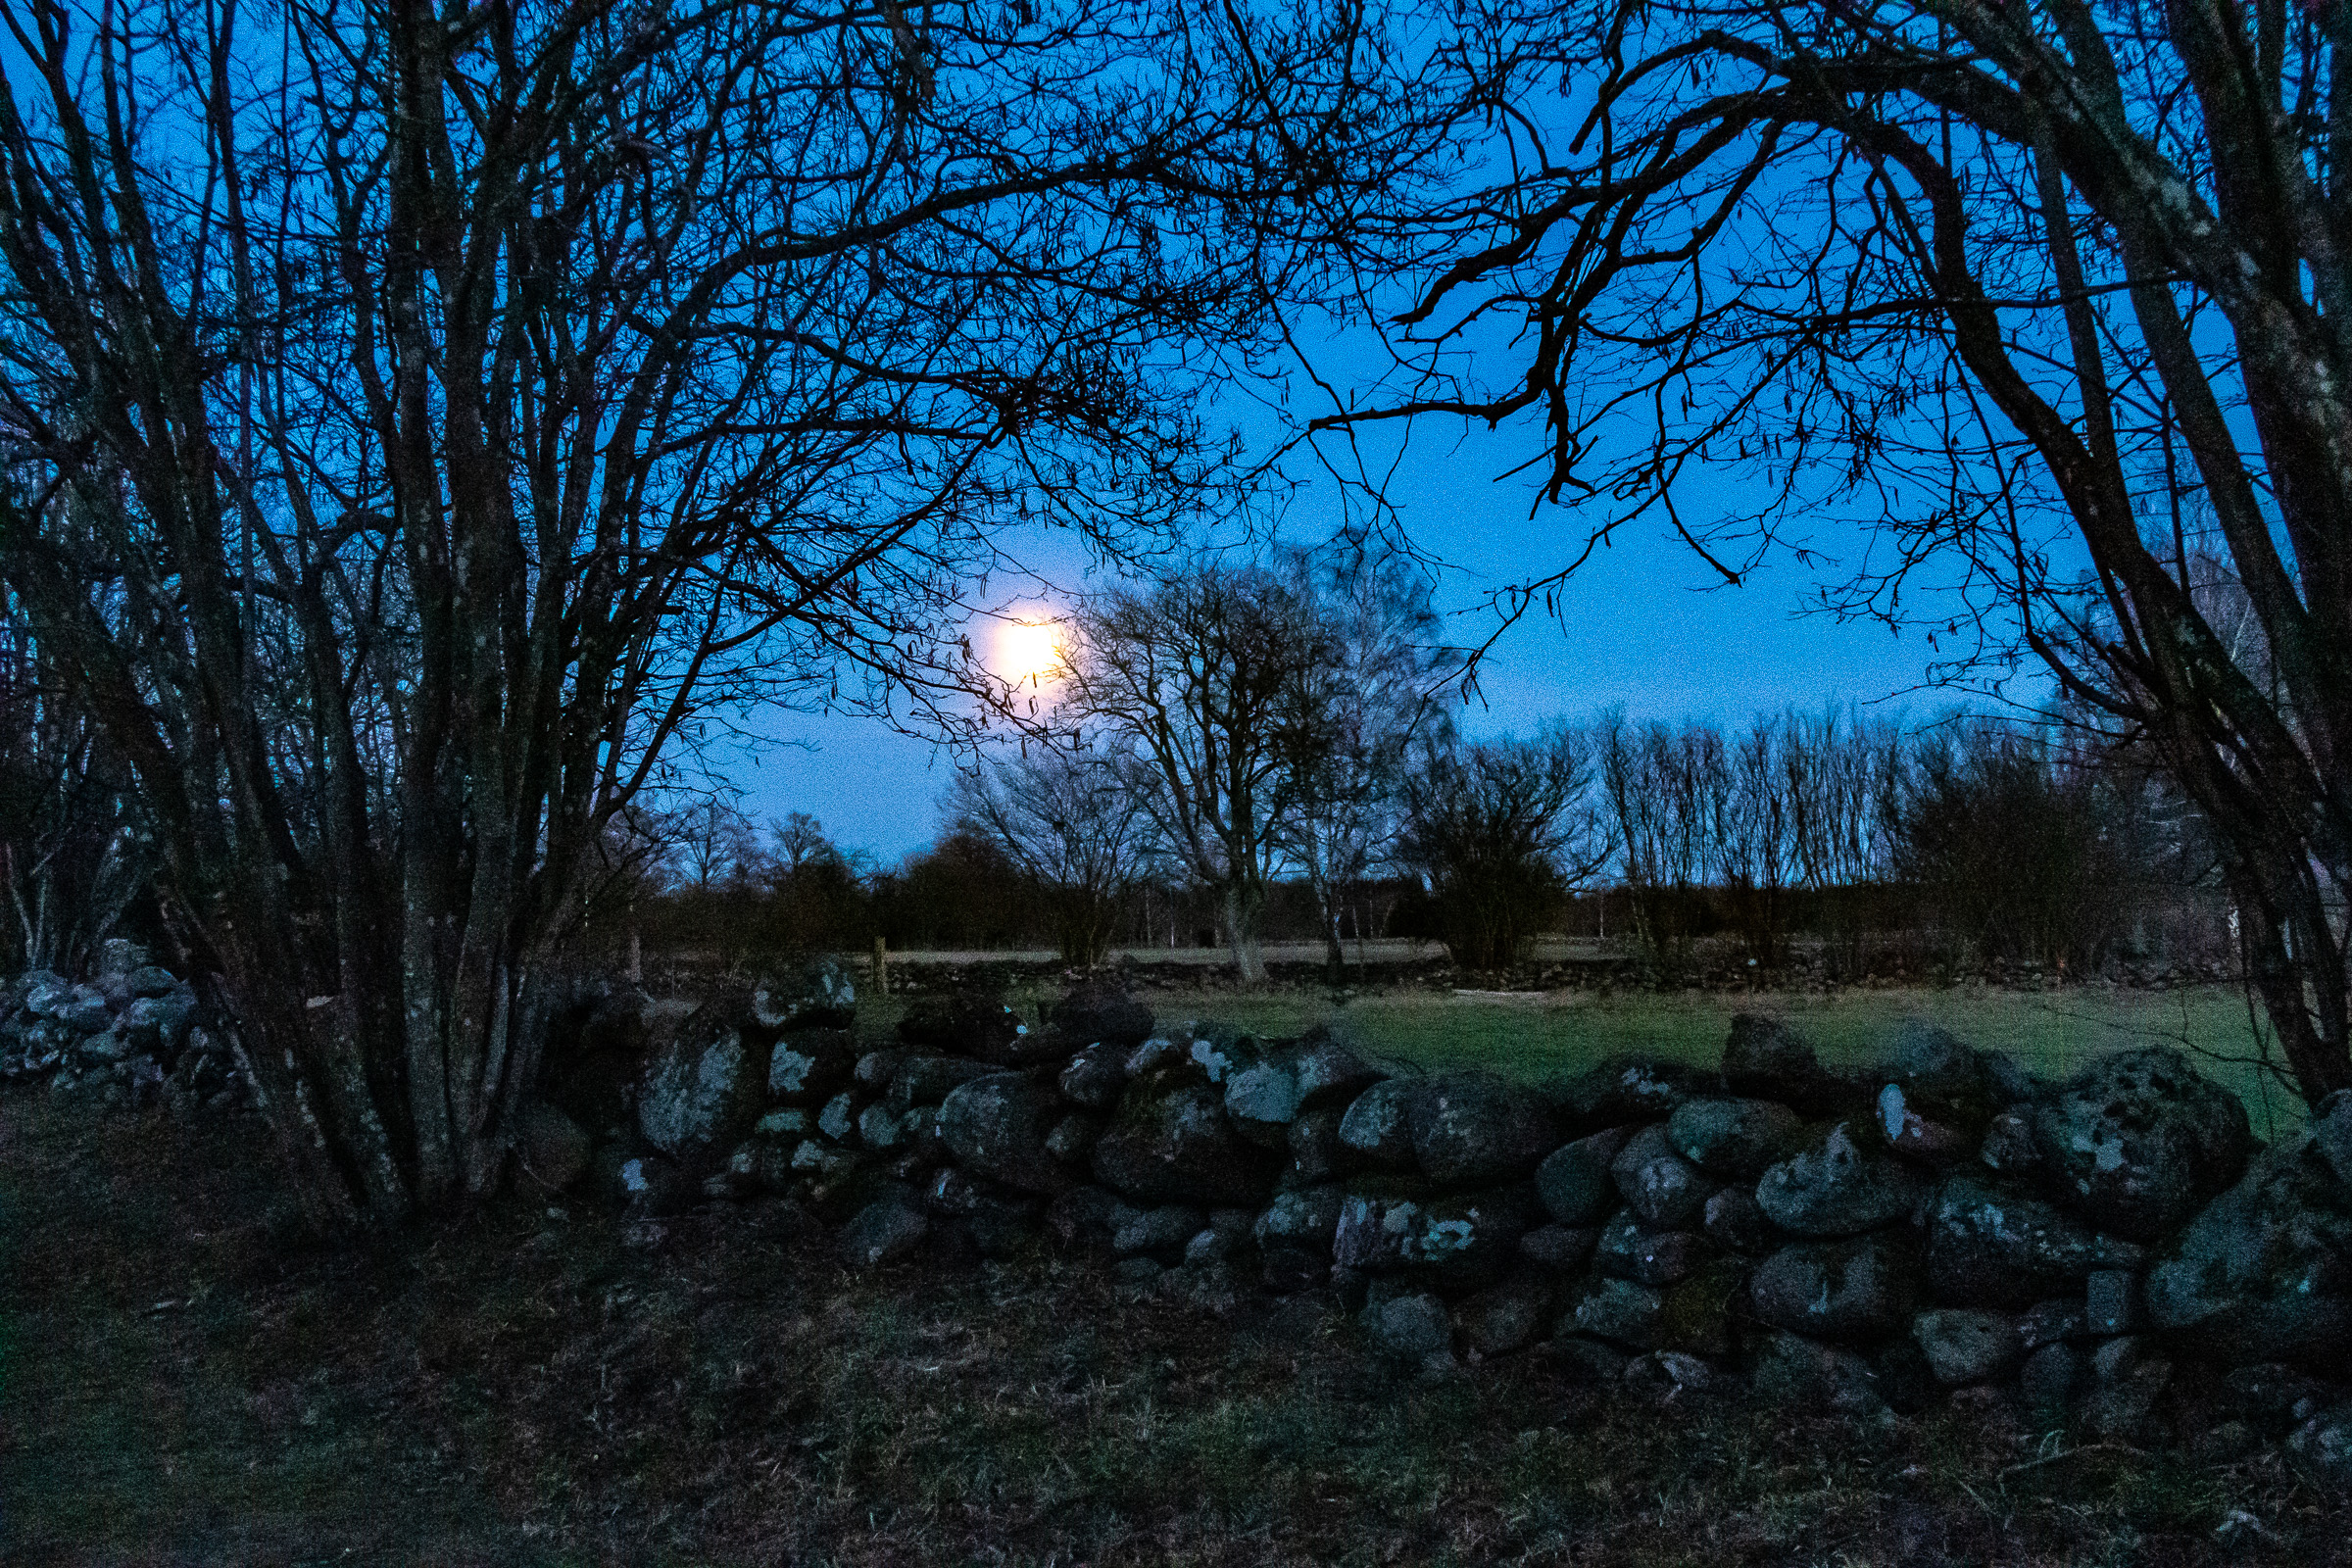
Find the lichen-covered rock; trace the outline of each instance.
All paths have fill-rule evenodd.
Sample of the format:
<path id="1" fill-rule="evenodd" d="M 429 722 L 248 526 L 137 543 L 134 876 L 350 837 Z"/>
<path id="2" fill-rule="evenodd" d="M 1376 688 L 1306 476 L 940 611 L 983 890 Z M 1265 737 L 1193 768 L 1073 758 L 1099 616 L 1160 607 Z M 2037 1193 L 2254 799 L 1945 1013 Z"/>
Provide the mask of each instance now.
<path id="1" fill-rule="evenodd" d="M 2098 1228 L 2136 1242 L 2157 1241 L 2240 1176 L 2253 1144 L 2246 1109 L 2237 1097 L 2199 1075 L 2181 1053 L 2171 1048 L 2151 1048 L 2104 1056 L 2086 1066 L 2037 1108 L 2034 1119 L 2035 1144 L 2053 1182 Z"/>
<path id="2" fill-rule="evenodd" d="M 1754 1181 L 1782 1152 L 1799 1125 L 1795 1113 L 1784 1104 L 1772 1101 L 1707 1098 L 1689 1101 L 1677 1107 L 1667 1125 L 1668 1138 L 1674 1149 L 1704 1171 L 1724 1179 Z"/>
<path id="3" fill-rule="evenodd" d="M 1920 1199 L 1921 1187 L 1912 1170 L 1888 1153 L 1869 1123 L 1848 1120 L 1832 1125 L 1812 1146 L 1765 1170 L 1754 1194 L 1765 1215 L 1779 1228 L 1801 1236 L 1831 1238 L 1861 1234 L 1906 1214 Z"/>
<path id="4" fill-rule="evenodd" d="M 21 993 L 20 1006 L 37 1018 L 55 1019 L 73 1000 L 74 985 L 53 971 L 33 970 L 20 977 L 16 983 Z"/>
<path id="5" fill-rule="evenodd" d="M 1727 1187 L 1709 1198 L 1701 1218 L 1701 1232 L 1717 1247 L 1740 1255 L 1760 1256 L 1772 1250 L 1783 1239 L 1764 1214 L 1750 1187 Z"/>
<path id="6" fill-rule="evenodd" d="M 1402 1271 L 1449 1292 L 1481 1289 L 1503 1277 L 1516 1258 L 1516 1246 L 1537 1206 L 1532 1192 L 1524 1186 L 1507 1186 L 1471 1194 L 1444 1194 L 1423 1200 L 1397 1236 L 1398 1264 Z"/>
<path id="7" fill-rule="evenodd" d="M 1338 1131 L 1345 1157 L 1360 1168 L 1407 1170 L 1415 1164 L 1411 1113 L 1412 1101 L 1420 1085 L 1418 1080 L 1389 1079 L 1371 1086 L 1349 1103 Z"/>
<path id="8" fill-rule="evenodd" d="M 2029 1175 L 2038 1168 L 2041 1159 L 2034 1139 L 2032 1113 L 2030 1108 L 2002 1110 L 1991 1118 L 1979 1149 L 1979 1159 L 1987 1168 L 2015 1178 Z"/>
<path id="9" fill-rule="evenodd" d="M 1026 1046 L 1030 1030 L 999 995 L 984 989 L 964 988 L 943 997 L 921 997 L 911 1002 L 897 1027 L 898 1038 L 909 1051 L 937 1055 L 962 1055 L 1000 1066 L 1021 1064 L 1031 1057 Z"/>
<path id="10" fill-rule="evenodd" d="M 903 1112 L 914 1105 L 940 1103 L 956 1087 L 1002 1071 L 990 1064 L 962 1057 L 910 1054 L 901 1060 L 891 1078 L 884 1100 L 894 1113 Z"/>
<path id="11" fill-rule="evenodd" d="M 1091 1157 L 1092 1151 L 1102 1132 L 1102 1124 L 1099 1119 L 1081 1112 L 1071 1112 L 1056 1121 L 1045 1137 L 1045 1149 L 1055 1158 L 1070 1164 L 1085 1164 Z"/>
<path id="12" fill-rule="evenodd" d="M 1292 1164 L 1284 1180 L 1308 1185 L 1331 1181 L 1342 1173 L 1342 1148 L 1340 1130 L 1345 1113 L 1344 1106 L 1328 1106 L 1302 1112 L 1287 1129 L 1284 1143 Z"/>
<path id="13" fill-rule="evenodd" d="M 716 1008 L 706 1008 L 688 1020 L 675 1036 L 654 1053 L 636 1096 L 639 1129 L 647 1143 L 689 1168 L 717 1164 L 749 1131 L 763 1107 L 763 1075 L 741 1035 Z"/>
<path id="14" fill-rule="evenodd" d="M 1346 1197 L 1345 1188 L 1335 1181 L 1310 1187 L 1277 1193 L 1264 1210 L 1254 1219 L 1252 1236 L 1261 1248 L 1292 1248 L 1330 1254 Z"/>
<path id="15" fill-rule="evenodd" d="M 1615 1277 L 1601 1277 L 1593 1283 L 1572 1308 L 1562 1330 L 1588 1334 L 1610 1343 L 1642 1350 L 1659 1349 L 1664 1336 L 1665 1298 L 1659 1290 Z"/>
<path id="16" fill-rule="evenodd" d="M 859 1114 L 864 1102 L 855 1091 L 845 1090 L 832 1098 L 820 1108 L 816 1120 L 817 1131 L 824 1137 L 838 1143 L 846 1143 L 854 1136 Z"/>
<path id="17" fill-rule="evenodd" d="M 1794 1245 L 1769 1255 L 1754 1271 L 1750 1295 L 1757 1319 L 1772 1326 L 1813 1339 L 1837 1342 L 1869 1342 L 1899 1330 L 1909 1318 L 1920 1295 L 1920 1271 L 1916 1250 L 1906 1236 L 1882 1230 L 1869 1235 Z"/>
<path id="18" fill-rule="evenodd" d="M 1622 1200 L 1612 1173 L 1613 1162 L 1637 1130 L 1631 1126 L 1604 1130 L 1563 1146 L 1541 1162 L 1536 1173 L 1537 1191 L 1547 1211 L 1558 1221 L 1573 1226 L 1592 1226 L 1603 1221 Z"/>
<path id="19" fill-rule="evenodd" d="M 1656 1288 L 1679 1284 L 1714 1258 L 1714 1250 L 1701 1235 L 1689 1231 L 1654 1232 L 1642 1226 L 1629 1207 L 1600 1230 L 1592 1260 L 1600 1272 Z"/>
<path id="20" fill-rule="evenodd" d="M 1684 1101 L 1711 1091 L 1710 1076 L 1687 1064 L 1630 1056 L 1615 1056 L 1581 1074 L 1546 1086 L 1545 1093 L 1568 1131 L 1583 1133 L 1612 1126 L 1665 1120 Z"/>
<path id="21" fill-rule="evenodd" d="M 1115 1117 L 1092 1151 L 1096 1181 L 1137 1203 L 1190 1202 L 1205 1206 L 1258 1206 L 1271 1189 L 1278 1164 L 1271 1154 L 1240 1137 L 1224 1112 L 1222 1089 L 1176 1065 L 1152 1071 L 1129 1081 Z"/>
<path id="22" fill-rule="evenodd" d="M 848 1029 L 855 1020 L 856 986 L 846 966 L 833 957 L 821 957 L 773 972 L 755 982 L 750 999 L 750 1014 L 760 1029 L 771 1032 L 805 1029 Z"/>
<path id="23" fill-rule="evenodd" d="M 2228 1363 L 2288 1362 L 2331 1371 L 2352 1370 L 2352 1192 L 2338 1181 L 2317 1139 L 2307 1131 L 2255 1157 L 2240 1181 L 2199 1212 L 2162 1254 L 2145 1281 L 2145 1305 L 2151 1322 Z"/>
<path id="24" fill-rule="evenodd" d="M 1408 1113 L 1415 1161 L 1434 1180 L 1448 1187 L 1486 1184 L 1529 1175 L 1556 1143 L 1552 1117 L 1541 1102 L 1524 1088 L 1488 1073 L 1447 1073 L 1428 1080 L 1409 1101 Z"/>
<path id="25" fill-rule="evenodd" d="M 1151 1036 L 1154 1017 L 1149 1007 L 1135 998 L 1115 979 L 1098 976 L 1072 989 L 1054 1008 L 1049 1020 L 1064 1038 L 1088 1047 L 1098 1044 L 1123 1054 Z"/>
<path id="26" fill-rule="evenodd" d="M 1298 1072 L 1291 1062 L 1278 1058 L 1260 1061 L 1236 1070 L 1225 1078 L 1224 1108 L 1237 1132 L 1261 1148 L 1278 1151 L 1287 1147 L 1290 1124 L 1299 1111 L 1303 1096 Z"/>
<path id="27" fill-rule="evenodd" d="M 1879 1127 L 1890 1152 L 1906 1159 L 1943 1171 L 1964 1162 L 1981 1148 L 1979 1141 L 1959 1125 L 1926 1115 L 1900 1083 L 1889 1082 L 1881 1089 L 1877 1103 Z"/>
<path id="28" fill-rule="evenodd" d="M 1127 1082 L 1126 1057 L 1132 1048 L 1106 1042 L 1086 1048 L 1073 1055 L 1059 1076 L 1059 1090 L 1073 1103 L 1095 1112 L 1108 1110 L 1117 1103 Z"/>
<path id="29" fill-rule="evenodd" d="M 949 1093 L 938 1113 L 939 1135 L 951 1158 L 969 1171 L 1016 1191 L 1051 1196 L 1077 1184 L 1074 1175 L 1046 1148 L 1046 1138 L 1059 1119 L 1060 1107 L 1054 1092 L 1020 1073 L 1005 1072 L 968 1080 Z"/>
<path id="30" fill-rule="evenodd" d="M 2048 1203 L 1967 1176 L 1954 1176 L 1941 1184 L 1929 1209 L 1927 1227 L 1929 1276 L 1936 1298 L 1946 1304 L 2021 1308 L 2079 1285 L 2093 1269 L 2140 1267 L 2146 1256 L 2135 1245 L 2096 1233 Z"/>
<path id="31" fill-rule="evenodd" d="M 1973 1049 L 1946 1031 L 1914 1017 L 1898 1023 L 1886 1077 L 1900 1088 L 1913 1110 L 1923 1118 L 1971 1133 L 1981 1128 L 1995 1108 L 1984 1062 Z"/>
<path id="32" fill-rule="evenodd" d="M 768 1052 L 766 1091 L 770 1100 L 781 1103 L 805 1105 L 821 1103 L 852 1082 L 858 1055 L 852 1034 L 846 1029 L 812 1028 L 796 1030 L 775 1041 Z"/>
<path id="33" fill-rule="evenodd" d="M 2006 1313 L 1973 1308 L 1946 1308 L 1922 1312 L 1912 1321 L 1912 1334 L 1936 1381 L 1949 1388 L 1989 1381 L 2007 1375 L 2025 1353 L 2014 1317 Z"/>
<path id="34" fill-rule="evenodd" d="M 1344 1110 L 1358 1095 L 1387 1076 L 1333 1033 L 1326 1024 L 1311 1027 L 1289 1054 L 1299 1088 L 1301 1110 L 1309 1111 L 1331 1108 Z"/>
<path id="35" fill-rule="evenodd" d="M 1721 1184 L 1675 1151 L 1664 1124 L 1652 1124 L 1638 1131 L 1621 1149 L 1610 1166 L 1613 1180 L 1624 1200 L 1643 1224 L 1659 1231 L 1695 1227 L 1703 1215 L 1705 1203 Z"/>

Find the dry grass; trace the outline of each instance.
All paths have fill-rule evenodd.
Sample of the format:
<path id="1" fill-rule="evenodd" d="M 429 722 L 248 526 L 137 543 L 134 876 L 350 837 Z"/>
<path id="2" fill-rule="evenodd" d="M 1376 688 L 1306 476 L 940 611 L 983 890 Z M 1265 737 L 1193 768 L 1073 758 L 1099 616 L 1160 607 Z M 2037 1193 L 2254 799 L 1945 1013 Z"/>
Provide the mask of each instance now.
<path id="1" fill-rule="evenodd" d="M 2038 1438 L 2009 1422 L 1948 1411 L 1883 1427 L 1701 1400 L 1657 1404 L 1583 1388 L 1541 1352 L 1472 1369 L 1459 1383 L 1414 1388 L 1365 1358 L 1352 1326 L 1313 1299 L 1243 1297 L 1222 1318 L 1197 1300 L 1131 1297 L 1093 1261 L 1039 1253 L 962 1273 L 916 1266 L 863 1278 L 841 1273 L 821 1233 L 787 1205 L 716 1208 L 671 1220 L 659 1240 L 606 1217 L 514 1203 L 365 1252 L 305 1250 L 286 1232 L 246 1125 L 201 1130 L 156 1118 L 98 1121 L 24 1096 L 0 1100 L 0 1560 L 11 1564 L 1131 1563 L 2314 1563 L 2345 1560 L 2349 1510 L 2268 1456 L 2204 1467 L 2175 1456 L 2094 1452 L 2034 1466 Z"/>

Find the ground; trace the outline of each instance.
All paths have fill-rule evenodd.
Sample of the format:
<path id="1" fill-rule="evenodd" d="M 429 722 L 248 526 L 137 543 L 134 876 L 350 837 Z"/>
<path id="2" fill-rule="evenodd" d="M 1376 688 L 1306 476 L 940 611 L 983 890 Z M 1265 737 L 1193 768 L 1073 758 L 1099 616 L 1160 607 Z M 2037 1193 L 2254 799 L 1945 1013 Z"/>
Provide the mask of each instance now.
<path id="1" fill-rule="evenodd" d="M 257 1125 L 116 1115 L 22 1090 L 0 1097 L 0 1563 L 23 1564 L 1383 1563 L 2352 1563 L 2352 1508 L 2268 1453 L 2211 1465 L 2176 1453 L 2071 1447 L 1998 1413 L 1948 1409 L 1885 1426 L 1697 1397 L 1592 1392 L 1542 1352 L 1472 1367 L 1456 1383 L 1413 1386 L 1369 1357 L 1353 1325 L 1316 1298 L 1220 1302 L 1133 1296 L 1100 1262 L 1045 1249 L 993 1264 L 844 1273 L 822 1229 L 786 1203 L 719 1204 L 651 1228 L 514 1199 L 364 1250 L 308 1246 L 274 1189 Z"/>

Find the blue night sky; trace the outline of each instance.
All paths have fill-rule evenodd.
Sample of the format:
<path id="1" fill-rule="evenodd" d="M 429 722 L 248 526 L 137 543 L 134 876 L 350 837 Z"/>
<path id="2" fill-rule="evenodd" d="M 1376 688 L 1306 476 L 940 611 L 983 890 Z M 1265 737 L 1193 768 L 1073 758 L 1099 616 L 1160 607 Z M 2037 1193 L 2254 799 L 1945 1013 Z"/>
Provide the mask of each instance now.
<path id="1" fill-rule="evenodd" d="M 1959 694 L 1922 689 L 1931 656 L 1923 634 L 1802 612 L 1822 570 L 1778 558 L 1730 588 L 1663 524 L 1643 519 L 1625 528 L 1561 590 L 1557 620 L 1536 612 L 1508 630 L 1488 657 L 1478 700 L 1457 713 L 1457 725 L 1470 737 L 1529 731 L 1557 716 L 1579 721 L 1616 705 L 1633 717 L 1737 723 L 1760 711 L 1852 701 L 1919 717 L 1950 705 Z M 1459 421 L 1418 425 L 1387 490 L 1416 548 L 1443 563 L 1437 596 L 1454 643 L 1476 645 L 1494 629 L 1484 600 L 1494 589 L 1564 565 L 1587 529 L 1573 510 L 1546 507 L 1530 516 L 1533 488 L 1525 478 L 1496 479 L 1541 438 L 1533 425 L 1462 435 Z M 788 745 L 760 748 L 732 771 L 745 808 L 760 820 L 800 809 L 817 816 L 838 844 L 891 862 L 936 838 L 939 799 L 954 775 L 948 749 L 855 715 L 771 712 L 750 719 L 751 732 Z M 1283 513 L 1282 535 L 1304 542 L 1326 537 L 1341 518 L 1338 485 L 1302 461 L 1292 471 L 1307 480 Z M 1728 482 L 1703 475 L 1678 489 L 1678 505 L 1693 524 L 1737 502 Z M 1836 556 L 1850 551 L 1859 537 L 1828 533 L 1807 542 Z M 1015 585 L 992 583 L 990 603 L 1035 603 Z M 1054 566 L 1036 557 L 1048 581 L 1074 576 L 1083 563 Z M 1264 433 L 1262 422 L 1240 413 L 1244 434 Z"/>

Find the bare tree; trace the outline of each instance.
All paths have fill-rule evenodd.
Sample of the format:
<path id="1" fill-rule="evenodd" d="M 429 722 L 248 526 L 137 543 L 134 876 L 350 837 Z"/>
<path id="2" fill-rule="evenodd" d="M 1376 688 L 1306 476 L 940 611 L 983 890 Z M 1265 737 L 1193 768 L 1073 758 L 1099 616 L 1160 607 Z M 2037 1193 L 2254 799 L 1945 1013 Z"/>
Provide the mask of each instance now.
<path id="1" fill-rule="evenodd" d="M 1601 720 L 1597 744 L 1600 784 L 1614 821 L 1622 873 L 1633 909 L 1637 936 L 1656 959 L 1672 968 L 1687 958 L 1698 898 L 1717 869 L 1730 790 L 1722 734 L 1709 726 L 1689 726 L 1679 731 L 1657 721 L 1633 729 L 1619 713 Z"/>
<path id="2" fill-rule="evenodd" d="M 1286 791 L 1277 832 L 1288 863 L 1306 879 L 1319 910 L 1329 973 L 1336 979 L 1345 963 L 1340 935 L 1344 915 L 1398 829 L 1401 795 L 1411 747 L 1418 741 L 1442 746 L 1451 740 L 1450 714 L 1440 700 L 1441 689 L 1461 667 L 1461 654 L 1442 642 L 1427 576 L 1405 559 L 1372 549 L 1366 540 L 1342 536 L 1318 551 L 1296 551 L 1284 564 L 1294 597 L 1324 628 L 1328 658 L 1297 664 L 1284 723 Z"/>
<path id="3" fill-rule="evenodd" d="M 2144 737 L 2210 821 L 2246 922 L 2253 974 L 2307 1099 L 2352 1084 L 2345 920 L 2352 881 L 2352 259 L 2340 237 L 2352 122 L 2340 110 L 2344 31 L 2333 8 L 2183 0 L 2153 10 L 2070 0 L 1717 5 L 1711 0 L 1496 1 L 1461 17 L 1456 127 L 1489 179 L 1352 217 L 1338 240 L 1340 291 L 1391 326 L 1407 392 L 1340 409 L 1330 424 L 1443 412 L 1494 424 L 1524 414 L 1544 425 L 1548 497 L 1592 499 L 1570 567 L 1634 517 L 1663 518 L 1734 583 L 1777 545 L 1814 560 L 1821 527 L 1846 514 L 1870 542 L 1831 602 L 1928 628 L 1955 677 L 2037 662 L 2113 741 Z M 1702 513 L 1685 478 L 1708 466 L 1746 475 L 1754 504 Z M 2219 625 L 2196 578 L 2199 556 L 2227 562 L 2248 621 Z M 1418 289 L 1399 315 L 1384 286 L 1402 269 Z M 1508 348 L 1459 354 L 1468 333 Z"/>
<path id="4" fill-rule="evenodd" d="M 609 823 L 716 710 L 755 699 L 828 698 L 845 668 L 916 681 L 941 649 L 942 600 L 994 557 L 997 524 L 1041 511 L 1102 543 L 1172 520 L 1215 454 L 1198 417 L 1202 384 L 1249 348 L 1264 293 L 1295 266 L 1252 214 L 1349 199 L 1394 160 L 1373 89 L 1382 40 L 1347 6 L 1263 28 L 1240 12 L 1121 4 L 910 11 L 774 4 L 430 7 L 419 0 L 289 0 L 281 6 L 26 0 L 0 13 L 16 51 L 0 78 L 0 571 L 44 657 L 131 768 L 158 838 L 169 916 L 214 1003 L 232 1017 L 284 1160 L 321 1224 L 387 1223 L 491 1191 L 536 1070 L 551 969 Z"/>
<path id="5" fill-rule="evenodd" d="M 1083 608 L 1074 619 L 1074 646 L 1066 656 L 1066 707 L 1071 719 L 1143 763 L 1144 801 L 1167 854 L 1219 899 L 1238 974 L 1247 983 L 1265 979 L 1258 922 L 1282 848 L 1295 726 L 1303 718 L 1293 698 L 1305 672 L 1330 663 L 1335 645 L 1308 603 L 1271 571 L 1202 562 L 1172 569 L 1142 589 L 1118 588 Z"/>
<path id="6" fill-rule="evenodd" d="M 1040 745 L 1013 755 L 985 759 L 963 771 L 950 795 L 950 808 L 964 824 L 995 842 L 1046 893 L 1063 961 L 1085 967 L 1101 962 L 1118 924 L 1124 900 L 1152 852 L 1151 821 L 1145 808 L 1152 781 L 1139 776 L 1135 758 L 1083 747 L 1071 750 Z"/>
<path id="7" fill-rule="evenodd" d="M 1590 741 L 1575 731 L 1559 730 L 1533 742 L 1502 741 L 1428 748 L 1403 783 L 1405 821 L 1398 840 L 1398 861 L 1427 880 L 1444 939 L 1455 962 L 1472 969 L 1499 970 L 1518 960 L 1544 921 L 1556 914 L 1565 897 L 1603 866 L 1617 850 L 1604 816 L 1587 802 L 1594 774 Z"/>

